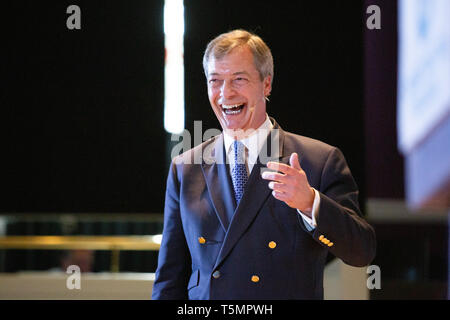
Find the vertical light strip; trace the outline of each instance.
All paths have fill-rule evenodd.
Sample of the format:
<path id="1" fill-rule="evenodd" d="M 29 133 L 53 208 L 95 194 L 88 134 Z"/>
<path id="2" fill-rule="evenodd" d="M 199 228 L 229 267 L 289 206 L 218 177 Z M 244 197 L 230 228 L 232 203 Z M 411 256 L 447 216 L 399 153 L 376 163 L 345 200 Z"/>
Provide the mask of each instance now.
<path id="1" fill-rule="evenodd" d="M 185 116 L 184 85 L 184 46 L 183 42 L 184 32 L 184 9 L 183 0 L 165 0 L 164 9 L 164 23 L 165 45 L 165 65 L 164 108 L 164 129 L 170 133 L 177 134 L 181 134 L 184 129 Z"/>

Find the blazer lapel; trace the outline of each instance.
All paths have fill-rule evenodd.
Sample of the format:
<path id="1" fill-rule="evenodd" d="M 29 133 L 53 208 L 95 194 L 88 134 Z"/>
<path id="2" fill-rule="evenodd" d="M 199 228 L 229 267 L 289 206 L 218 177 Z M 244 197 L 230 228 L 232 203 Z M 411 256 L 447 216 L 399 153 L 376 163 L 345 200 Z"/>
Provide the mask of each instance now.
<path id="1" fill-rule="evenodd" d="M 249 178 L 242 198 L 235 212 L 227 233 L 222 247 L 216 261 L 215 268 L 221 263 L 230 252 L 244 232 L 245 232 L 257 215 L 270 194 L 271 190 L 268 186 L 268 180 L 262 179 L 261 175 L 264 170 L 268 170 L 266 166 L 267 162 L 285 160 L 283 157 L 283 151 L 284 133 L 272 117 L 271 119 L 274 124 L 273 130 L 270 133 L 256 163 L 253 168 Z M 272 151 L 272 146 L 276 147 Z"/>
<path id="2" fill-rule="evenodd" d="M 202 165 L 202 169 L 210 196 L 218 218 L 225 232 L 227 232 L 229 225 L 228 217 L 232 216 L 236 206 L 236 202 L 231 188 L 232 184 L 227 165 L 224 150 L 223 135 L 219 135 L 214 143 L 209 148 L 204 150 L 205 155 Z"/>

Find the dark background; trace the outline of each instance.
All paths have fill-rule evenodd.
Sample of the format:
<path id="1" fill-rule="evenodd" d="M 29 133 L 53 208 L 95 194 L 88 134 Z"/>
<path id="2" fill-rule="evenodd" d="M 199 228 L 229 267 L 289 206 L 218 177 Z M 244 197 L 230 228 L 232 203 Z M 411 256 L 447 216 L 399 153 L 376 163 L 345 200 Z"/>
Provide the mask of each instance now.
<path id="1" fill-rule="evenodd" d="M 164 47 L 162 25 L 162 1 L 18 1 L 7 5 L 2 11 L 7 23 L 2 29 L 8 41 L 1 46 L 6 53 L 6 96 L 2 98 L 1 118 L 5 121 L 6 134 L 1 137 L 6 165 L 2 167 L 2 191 L 1 212 L 161 212 L 165 164 L 161 157 L 164 153 L 164 145 L 162 120 Z M 68 30 L 66 26 L 66 9 L 72 3 L 81 7 L 82 30 Z"/>
<path id="2" fill-rule="evenodd" d="M 2 191 L 1 212 L 137 212 L 162 213 L 166 174 L 168 166 L 167 147 L 170 137 L 163 129 L 163 79 L 164 74 L 163 1 L 42 1 L 9 2 L 3 7 L 2 26 L 4 81 L 1 103 L 2 135 Z M 219 128 L 219 124 L 209 106 L 201 61 L 206 43 L 217 35 L 235 28 L 244 28 L 259 34 L 271 47 L 275 61 L 275 75 L 268 113 L 276 119 L 285 130 L 319 139 L 338 147 L 343 151 L 361 191 L 361 204 L 366 196 L 365 170 L 364 83 L 364 53 L 363 38 L 365 15 L 362 1 L 330 1 L 324 2 L 286 1 L 219 1 L 198 0 L 185 2 L 186 27 L 185 33 L 186 128 L 193 133 L 193 120 L 203 120 L 203 132 L 209 128 Z M 66 9 L 72 3 L 81 7 L 81 30 L 67 30 L 66 25 Z"/>

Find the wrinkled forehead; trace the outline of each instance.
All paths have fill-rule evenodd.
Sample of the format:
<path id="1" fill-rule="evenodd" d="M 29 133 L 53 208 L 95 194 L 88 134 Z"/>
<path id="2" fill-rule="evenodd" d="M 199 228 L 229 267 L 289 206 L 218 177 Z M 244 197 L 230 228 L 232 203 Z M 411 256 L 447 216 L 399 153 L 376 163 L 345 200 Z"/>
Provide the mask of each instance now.
<path id="1" fill-rule="evenodd" d="M 208 70 L 208 76 L 215 75 L 227 75 L 246 74 L 250 76 L 255 74 L 259 74 L 256 68 L 253 55 L 248 48 L 238 48 L 231 50 L 226 54 L 218 57 L 211 55 L 209 59 L 207 64 Z"/>

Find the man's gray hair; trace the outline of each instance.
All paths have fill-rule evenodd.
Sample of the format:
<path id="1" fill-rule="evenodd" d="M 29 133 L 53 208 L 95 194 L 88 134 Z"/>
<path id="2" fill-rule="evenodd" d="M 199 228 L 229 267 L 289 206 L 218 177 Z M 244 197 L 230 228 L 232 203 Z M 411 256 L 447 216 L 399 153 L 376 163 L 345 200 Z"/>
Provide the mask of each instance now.
<path id="1" fill-rule="evenodd" d="M 226 33 L 221 34 L 209 42 L 206 48 L 203 58 L 203 66 L 206 77 L 208 75 L 208 63 L 211 56 L 216 59 L 220 59 L 227 55 L 232 50 L 237 47 L 247 45 L 253 54 L 255 66 L 260 75 L 261 81 L 265 78 L 270 75 L 273 81 L 274 69 L 273 58 L 270 49 L 262 39 L 257 35 L 241 29 L 237 29 Z"/>

